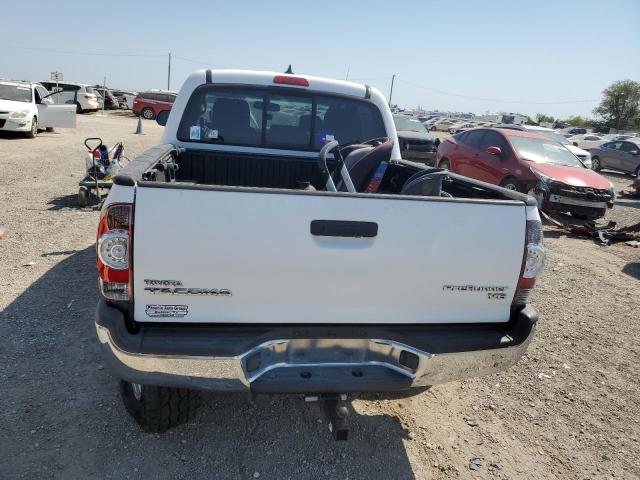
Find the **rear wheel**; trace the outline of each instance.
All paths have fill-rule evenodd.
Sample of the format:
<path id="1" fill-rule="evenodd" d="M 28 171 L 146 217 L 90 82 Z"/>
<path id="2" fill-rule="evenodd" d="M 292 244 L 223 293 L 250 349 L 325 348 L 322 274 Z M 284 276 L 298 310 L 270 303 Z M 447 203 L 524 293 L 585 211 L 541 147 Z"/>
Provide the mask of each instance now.
<path id="1" fill-rule="evenodd" d="M 81 114 L 83 113 L 83 109 L 79 102 L 76 102 L 76 113 Z"/>
<path id="2" fill-rule="evenodd" d="M 30 131 L 26 133 L 27 138 L 32 138 L 32 139 L 36 137 L 38 133 L 38 125 L 37 118 L 34 116 L 32 120 L 32 123 Z"/>
<path id="3" fill-rule="evenodd" d="M 601 168 L 601 163 L 599 157 L 595 156 L 593 157 L 592 158 L 592 169 L 595 171 L 600 171 L 602 167 Z"/>
<path id="4" fill-rule="evenodd" d="M 143 109 L 141 113 L 144 119 L 151 120 L 155 119 L 155 114 L 152 108 L 147 107 Z"/>
<path id="5" fill-rule="evenodd" d="M 523 192 L 524 190 L 523 185 L 516 179 L 512 177 L 508 177 L 501 182 L 500 186 L 509 190 L 517 191 L 519 192 Z"/>
<path id="6" fill-rule="evenodd" d="M 450 162 L 448 159 L 445 159 L 441 160 L 438 166 L 441 168 L 448 170 L 450 170 Z"/>
<path id="7" fill-rule="evenodd" d="M 187 422 L 194 418 L 201 401 L 201 392 L 193 390 L 179 388 L 143 385 L 128 382 L 120 380 L 120 387 L 121 396 L 126 409 L 144 431 L 156 433 L 163 432 L 171 428 Z"/>

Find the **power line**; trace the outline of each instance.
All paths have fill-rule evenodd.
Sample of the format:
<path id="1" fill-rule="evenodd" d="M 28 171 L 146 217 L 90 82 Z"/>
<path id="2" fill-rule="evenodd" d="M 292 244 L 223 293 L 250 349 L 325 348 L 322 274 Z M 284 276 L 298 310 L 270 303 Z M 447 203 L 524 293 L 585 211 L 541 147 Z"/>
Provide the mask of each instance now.
<path id="1" fill-rule="evenodd" d="M 1 48 L 19 49 L 26 50 L 72 55 L 99 56 L 128 57 L 151 57 L 155 58 L 168 56 L 166 54 L 148 54 L 126 53 L 91 52 L 85 51 L 74 51 L 53 49 L 34 47 L 16 46 L 14 45 L 0 44 Z M 228 67 L 207 62 L 193 59 L 176 55 L 172 55 L 172 58 L 177 59 L 196 64 L 206 66 L 211 66 L 221 68 L 228 68 Z"/>
<path id="2" fill-rule="evenodd" d="M 3 48 L 18 49 L 34 51 L 72 55 L 99 56 L 128 57 L 165 57 L 167 54 L 145 54 L 123 53 L 88 52 L 86 51 L 73 51 L 52 49 L 20 46 L 1 44 L 0 45 Z"/>
<path id="3" fill-rule="evenodd" d="M 546 105 L 569 104 L 589 103 L 598 102 L 598 99 L 583 100 L 551 101 L 540 102 L 536 101 L 507 100 L 479 97 L 440 90 L 404 80 L 399 78 L 397 81 L 406 85 L 416 88 L 445 95 L 474 100 L 496 103 L 513 104 Z M 102 52 L 74 51 L 12 45 L 4 44 L 0 44 L 0 48 L 18 49 L 25 50 L 70 55 L 92 56 L 115 57 L 140 57 L 157 58 L 167 56 L 165 54 L 114 53 Z M 172 58 L 188 62 L 202 66 L 208 66 L 220 68 L 228 68 L 230 67 L 215 64 L 208 62 L 175 55 Z M 388 80 L 388 78 L 355 78 L 351 81 L 373 81 Z"/>
<path id="4" fill-rule="evenodd" d="M 230 68 L 225 66 L 215 64 L 208 62 L 197 60 L 175 55 L 173 55 L 173 58 L 189 62 L 203 66 L 210 66 L 220 68 Z"/>
<path id="5" fill-rule="evenodd" d="M 484 101 L 496 103 L 501 103 L 543 105 L 572 104 L 599 102 L 599 100 L 581 100 L 559 101 L 547 101 L 543 102 L 515 100 L 504 100 L 480 97 L 448 92 L 433 88 L 427 87 L 400 79 L 396 81 L 413 87 L 446 95 L 468 99 Z"/>
<path id="6" fill-rule="evenodd" d="M 349 80 L 351 81 L 389 81 L 390 79 L 390 77 L 367 77 L 365 78 L 353 78 Z"/>

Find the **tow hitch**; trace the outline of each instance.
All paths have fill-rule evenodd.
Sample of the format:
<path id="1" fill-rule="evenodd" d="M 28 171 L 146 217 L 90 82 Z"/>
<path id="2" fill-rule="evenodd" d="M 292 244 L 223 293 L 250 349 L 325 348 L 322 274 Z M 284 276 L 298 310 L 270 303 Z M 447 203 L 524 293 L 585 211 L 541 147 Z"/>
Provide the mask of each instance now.
<path id="1" fill-rule="evenodd" d="M 346 394 L 321 394 L 323 395 L 305 396 L 305 402 L 310 403 L 321 402 L 329 427 L 336 441 L 344 441 L 348 440 L 349 432 L 350 428 L 349 424 L 350 402 Z"/>

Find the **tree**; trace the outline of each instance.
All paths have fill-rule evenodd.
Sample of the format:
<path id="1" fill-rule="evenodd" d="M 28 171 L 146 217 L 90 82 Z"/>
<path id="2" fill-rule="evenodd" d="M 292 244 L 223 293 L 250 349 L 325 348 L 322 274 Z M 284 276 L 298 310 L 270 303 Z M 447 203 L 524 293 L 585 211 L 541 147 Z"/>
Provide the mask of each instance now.
<path id="1" fill-rule="evenodd" d="M 565 122 L 572 126 L 578 127 L 582 127 L 589 126 L 589 121 L 585 119 L 580 116 L 573 116 L 568 118 Z"/>
<path id="2" fill-rule="evenodd" d="M 536 119 L 537 123 L 554 123 L 555 121 L 554 117 L 545 114 L 539 113 L 536 114 Z"/>
<path id="3" fill-rule="evenodd" d="M 599 106 L 594 109 L 594 114 L 598 115 L 603 118 L 607 126 L 617 129 L 633 128 L 640 124 L 640 83 L 630 80 L 626 80 L 615 82 L 603 91 L 603 98 Z"/>

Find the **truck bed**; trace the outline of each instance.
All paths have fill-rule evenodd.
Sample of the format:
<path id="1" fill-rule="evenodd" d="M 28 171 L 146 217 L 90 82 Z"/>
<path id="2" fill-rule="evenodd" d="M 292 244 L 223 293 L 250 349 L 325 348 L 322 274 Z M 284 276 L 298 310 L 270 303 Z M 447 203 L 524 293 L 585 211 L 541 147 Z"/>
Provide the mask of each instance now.
<path id="1" fill-rule="evenodd" d="M 316 188 L 321 188 L 323 183 L 315 158 L 303 157 L 269 156 L 261 155 L 215 152 L 203 150 L 188 150 L 179 154 L 176 162 L 179 168 L 176 174 L 176 181 L 212 185 L 223 185 L 294 189 L 300 188 L 299 182 L 308 182 Z"/>
<path id="2" fill-rule="evenodd" d="M 181 184 L 217 186 L 228 186 L 298 190 L 308 183 L 319 191 L 324 191 L 324 183 L 315 156 L 300 156 L 253 154 L 176 148 L 172 145 L 158 145 L 141 154 L 115 177 L 114 183 L 126 186 L 134 186 L 140 181 L 164 184 L 168 187 L 179 188 Z M 493 200 L 513 200 L 535 205 L 534 200 L 526 195 L 455 174 L 449 174 L 449 178 L 443 184 L 443 190 L 454 198 Z M 390 163 L 389 169 L 379 190 L 379 194 L 399 194 L 402 185 L 410 176 L 419 171 L 430 168 L 424 165 L 404 160 L 395 160 Z M 176 165 L 177 169 L 171 174 L 167 165 Z M 335 164 L 330 158 L 328 164 L 331 169 Z"/>

